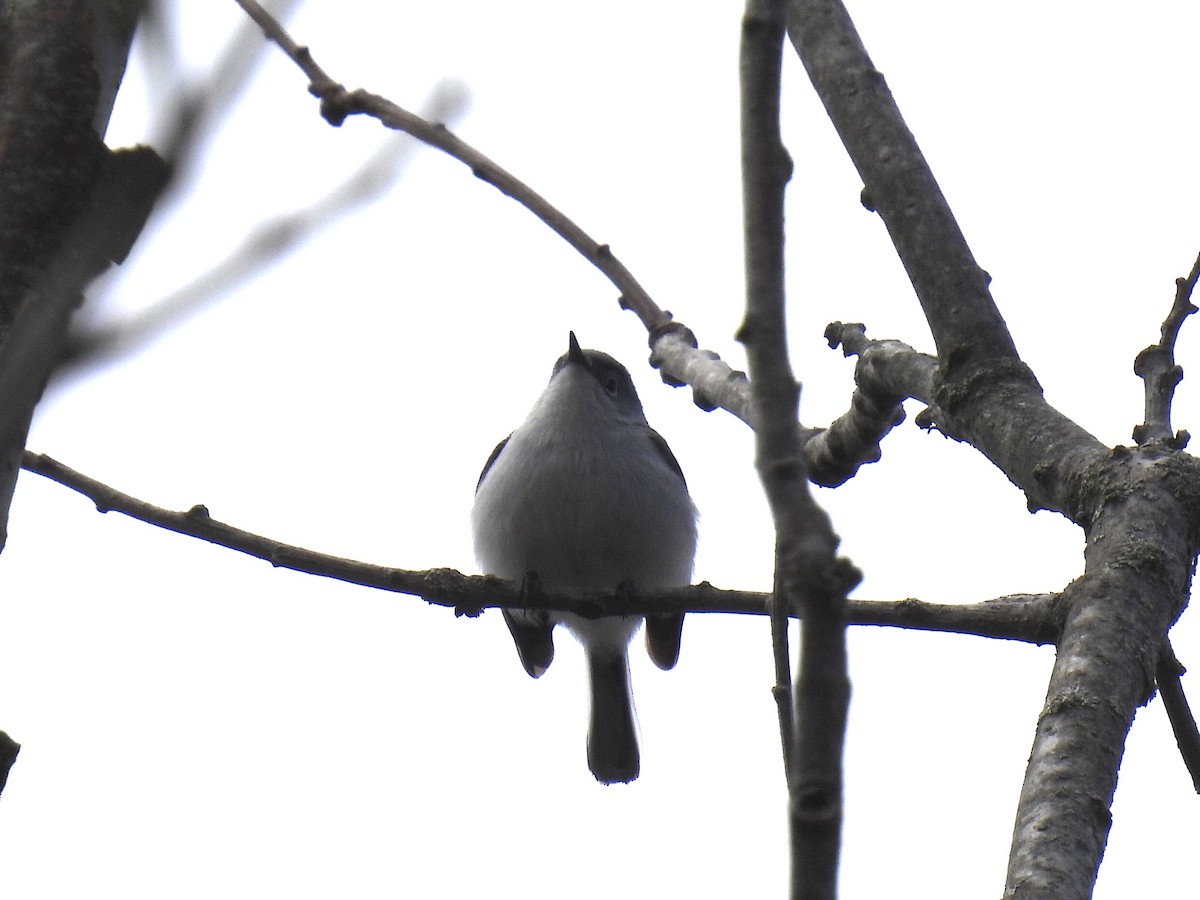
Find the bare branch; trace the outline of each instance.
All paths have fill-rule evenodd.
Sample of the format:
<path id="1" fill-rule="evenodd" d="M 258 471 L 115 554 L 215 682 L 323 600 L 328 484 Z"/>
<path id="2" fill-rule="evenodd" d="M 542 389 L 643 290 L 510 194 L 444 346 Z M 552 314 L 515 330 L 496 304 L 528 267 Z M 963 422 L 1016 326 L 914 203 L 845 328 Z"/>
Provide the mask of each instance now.
<path id="1" fill-rule="evenodd" d="M 192 282 L 146 309 L 121 321 L 71 332 L 57 376 L 106 359 L 123 356 L 220 298 L 231 286 L 287 256 L 331 222 L 379 197 L 402 176 L 416 148 L 423 146 L 404 133 L 384 143 L 355 173 L 310 205 L 260 224 L 227 258 Z M 451 82 L 437 85 L 426 104 L 427 112 L 441 120 L 456 120 L 466 108 L 466 94 Z"/>
<path id="2" fill-rule="evenodd" d="M 792 896 L 796 898 L 835 898 L 843 809 L 842 759 L 849 698 L 845 635 L 846 592 L 857 582 L 857 572 L 835 556 L 838 540 L 827 517 L 811 496 L 797 419 L 799 388 L 792 374 L 786 339 L 784 268 L 784 192 L 793 169 L 779 133 L 780 86 L 785 4 L 779 0 L 749 0 L 743 20 L 740 56 L 742 164 L 746 271 L 746 315 L 737 337 L 746 345 L 752 381 L 758 472 L 772 510 L 776 534 L 774 607 L 771 615 L 781 722 L 788 768 Z M 789 609 L 799 610 L 803 623 L 792 721 L 788 721 L 786 618 Z"/>
<path id="3" fill-rule="evenodd" d="M 706 411 L 722 408 L 753 428 L 752 394 L 748 378 L 744 372 L 733 369 L 712 351 L 698 349 L 696 337 L 685 327 L 673 322 L 673 327 L 650 337 L 651 353 L 650 366 L 661 369 L 663 381 L 673 386 L 692 385 L 694 404 Z"/>
<path id="4" fill-rule="evenodd" d="M 123 260 L 165 183 L 165 166 L 146 148 L 117 154 L 107 151 L 94 128 L 102 104 L 91 40 L 94 25 L 84 4 L 55 2 L 4 7 L 5 40 L 0 48 L 0 94 L 7 98 L 0 115 L 0 395 L 0 545 L 4 544 L 9 506 L 31 417 L 59 355 L 68 321 L 80 302 L 85 285 L 114 261 Z M 116 77 L 116 57 L 104 62 L 108 80 Z M 121 40 L 105 41 L 108 53 L 115 53 Z"/>
<path id="5" fill-rule="evenodd" d="M 941 191 L 914 138 L 905 123 L 880 72 L 875 69 L 843 4 L 834 0 L 790 0 L 788 26 L 790 38 L 848 154 L 864 182 L 864 204 L 880 214 L 923 308 L 941 359 L 972 365 L 986 359 L 1017 359 L 1017 351 L 988 289 L 989 276 L 978 266 Z"/>
<path id="6" fill-rule="evenodd" d="M 1184 763 L 1192 779 L 1196 792 L 1200 794 L 1200 731 L 1183 690 L 1181 677 L 1186 671 L 1175 655 L 1168 638 L 1163 644 L 1158 660 L 1156 671 L 1156 682 Z"/>
<path id="7" fill-rule="evenodd" d="M 631 602 L 628 592 L 614 590 L 584 594 L 528 593 L 528 588 L 490 576 L 468 576 L 451 569 L 409 570 L 381 566 L 323 554 L 240 529 L 214 519 L 201 504 L 184 511 L 168 510 L 135 498 L 72 469 L 45 455 L 25 452 L 22 468 L 70 488 L 91 500 L 99 512 L 115 512 L 182 535 L 192 537 L 267 561 L 275 566 L 366 587 L 417 596 L 434 605 L 453 608 L 457 614 L 475 616 L 487 608 L 530 608 L 572 612 L 587 616 L 630 612 L 653 613 L 691 612 L 698 613 L 768 615 L 769 593 L 719 589 L 707 583 L 667 591 L 637 594 Z M 1060 627 L 1057 594 L 1010 595 L 978 603 L 934 604 L 910 598 L 898 601 L 850 600 L 847 617 L 850 624 L 908 628 L 1042 644 L 1052 642 Z"/>
<path id="8" fill-rule="evenodd" d="M 377 95 L 360 90 L 349 91 L 317 65 L 309 49 L 293 40 L 283 27 L 254 0 L 236 1 L 309 78 L 309 91 L 321 100 L 322 115 L 336 127 L 349 115 L 360 114 L 373 117 L 386 127 L 405 132 L 467 165 L 473 174 L 522 205 L 559 235 L 618 288 L 622 308 L 633 311 L 648 331 L 652 366 L 661 369 L 664 381 L 674 386 L 693 385 L 695 403 L 703 409 L 724 408 L 748 424 L 751 420 L 749 388 L 744 373 L 735 372 L 713 352 L 700 350 L 694 334 L 657 305 L 643 287 L 607 246 L 598 242 L 537 192 L 439 124 L 432 123 Z"/>
<path id="9" fill-rule="evenodd" d="M 784 240 L 783 213 L 785 187 L 793 167 L 778 133 L 783 14 L 781 5 L 770 0 L 749 0 L 743 18 L 740 51 L 743 192 L 746 272 L 746 315 L 738 337 L 745 345 L 756 380 L 752 387 L 758 470 L 772 508 L 776 533 L 775 591 L 771 603 L 771 631 L 776 681 L 773 691 L 777 704 L 788 788 L 797 789 L 796 721 L 791 690 L 792 676 L 787 632 L 788 610 L 803 608 L 784 569 L 785 553 L 796 553 L 790 545 L 804 538 L 803 524 L 793 521 L 806 485 L 803 456 L 795 454 L 800 441 L 796 426 L 799 391 L 788 362 L 785 335 Z M 797 832 L 804 827 L 796 820 L 798 810 L 793 812 L 793 895 L 811 861 L 800 846 Z M 834 791 L 835 806 L 841 792 Z"/>
<path id="10" fill-rule="evenodd" d="M 1165 634 L 1187 600 L 1195 553 L 1191 531 L 1194 516 L 1176 496 L 1180 484 L 1196 476 L 1197 461 L 1178 453 L 1140 448 L 1115 452 L 1108 471 L 1088 473 L 1084 480 L 1097 486 L 1118 485 L 1102 492 L 1113 501 L 1102 504 L 1088 530 L 1084 575 L 1070 584 L 1063 593 L 1064 623 L 1017 810 L 1004 897 L 1080 900 L 1090 897 L 1111 826 L 1110 811 L 1126 737 L 1137 709 L 1151 698 Z"/>
<path id="11" fill-rule="evenodd" d="M 463 162 L 474 174 L 526 207 L 596 267 L 620 290 L 622 306 L 635 312 L 648 331 L 652 366 L 661 369 L 664 381 L 674 386 L 692 385 L 695 403 L 702 409 L 724 408 L 749 425 L 752 421 L 750 385 L 744 373 L 733 370 L 712 351 L 698 349 L 697 337 L 683 324 L 673 321 L 670 313 L 660 309 L 636 279 L 611 252 L 531 188 L 443 127 L 366 91 L 348 91 L 317 64 L 308 48 L 295 42 L 279 22 L 252 0 L 237 0 L 270 39 L 276 42 L 309 79 L 309 91 L 322 100 L 322 115 L 337 126 L 350 114 L 372 115 L 388 128 L 401 130 Z M 828 484 L 837 476 L 824 474 L 829 451 L 818 444 L 818 465 L 814 471 Z M 798 434 L 804 442 L 820 431 L 801 427 Z M 838 462 L 838 472 L 845 471 L 844 463 Z"/>
<path id="12" fill-rule="evenodd" d="M 881 440 L 904 419 L 903 400 L 914 396 L 929 402 L 937 367 L 936 360 L 897 341 L 867 341 L 863 324 L 834 322 L 827 327 L 825 334 L 831 348 L 843 347 L 844 356 L 857 355 L 859 359 L 855 373 L 856 388 L 851 399 L 851 408 L 806 444 L 805 450 L 812 480 L 819 484 L 832 487 L 843 483 L 855 474 L 862 465 L 877 461 L 881 456 Z"/>
<path id="13" fill-rule="evenodd" d="M 267 46 L 251 22 L 234 33 L 210 68 L 208 77 L 200 84 L 171 84 L 173 90 L 160 116 L 165 122 L 162 132 L 162 153 L 176 168 L 188 168 L 196 148 L 206 135 L 217 128 L 221 115 L 232 109 L 238 93 L 250 82 L 257 63 L 263 56 Z M 270 14 L 276 17 L 285 17 L 299 4 L 299 0 L 275 0 L 267 5 Z M 180 55 L 176 52 L 162 52 L 154 62 L 162 64 L 170 60 L 178 71 Z M 159 28 L 155 35 L 163 41 L 167 39 L 167 29 Z"/>
<path id="14" fill-rule="evenodd" d="M 1175 389 L 1183 377 L 1183 369 L 1175 363 L 1175 346 L 1183 321 L 1198 309 L 1190 300 L 1200 276 L 1200 256 L 1198 256 L 1188 277 L 1176 279 L 1176 291 L 1173 305 L 1162 325 L 1159 342 L 1142 350 L 1135 359 L 1134 373 L 1144 380 L 1145 402 L 1145 421 L 1133 429 L 1133 438 L 1139 446 L 1155 441 L 1162 441 L 1175 450 L 1186 446 L 1190 437 L 1186 431 L 1173 433 L 1171 423 L 1171 410 Z"/>
<path id="15" fill-rule="evenodd" d="M 533 189 L 439 124 L 434 124 L 382 97 L 362 90 L 350 91 L 332 78 L 316 63 L 308 47 L 296 43 L 281 25 L 253 0 L 236 0 L 259 25 L 267 36 L 281 47 L 309 79 L 309 91 L 321 100 L 322 116 L 337 127 L 349 116 L 362 114 L 375 118 L 386 127 L 405 132 L 439 149 L 468 166 L 474 175 L 524 205 L 605 275 L 620 290 L 622 306 L 635 312 L 649 331 L 667 326 L 671 316 L 659 308 L 624 265 L 615 257 L 608 245 L 599 243 Z"/>

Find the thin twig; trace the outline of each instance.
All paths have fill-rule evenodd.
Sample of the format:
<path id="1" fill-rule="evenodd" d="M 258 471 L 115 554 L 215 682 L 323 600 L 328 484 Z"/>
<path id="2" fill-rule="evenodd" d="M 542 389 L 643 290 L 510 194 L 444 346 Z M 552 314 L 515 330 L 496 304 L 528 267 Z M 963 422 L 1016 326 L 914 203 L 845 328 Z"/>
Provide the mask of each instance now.
<path id="1" fill-rule="evenodd" d="M 837 540 L 828 517 L 811 496 L 797 421 L 799 390 L 787 355 L 784 272 L 784 194 L 792 166 L 779 134 L 779 107 L 785 3 L 780 0 L 749 0 L 743 20 L 740 55 L 742 164 L 746 271 L 746 315 L 738 337 L 746 346 L 753 390 L 756 464 L 775 522 L 775 606 L 772 618 L 776 668 L 786 679 L 786 609 L 798 609 L 802 619 L 800 656 L 794 696 L 779 705 L 788 765 L 792 897 L 816 900 L 836 897 L 843 809 L 842 759 L 849 700 L 845 631 L 846 593 L 858 579 L 850 566 L 836 557 Z"/>
<path id="2" fill-rule="evenodd" d="M 402 176 L 415 149 L 423 145 L 403 133 L 385 143 L 350 176 L 312 204 L 266 221 L 249 233 L 229 256 L 185 286 L 138 313 L 118 321 L 70 332 L 58 376 L 95 364 L 99 360 L 122 357 L 223 296 L 230 287 L 292 253 L 306 241 L 315 237 L 324 226 L 379 197 Z M 438 84 L 426 103 L 427 113 L 442 122 L 457 119 L 466 108 L 466 95 L 450 83 Z"/>
<path id="3" fill-rule="evenodd" d="M 534 608 L 596 615 L 607 612 L 669 613 L 674 612 L 767 615 L 771 594 L 715 588 L 707 582 L 678 589 L 637 595 L 631 607 L 627 591 L 590 592 L 582 596 L 542 592 L 532 596 L 520 586 L 489 576 L 468 576 L 451 569 L 409 570 L 382 566 L 319 553 L 232 526 L 213 518 L 201 504 L 184 511 L 167 510 L 126 494 L 42 454 L 24 453 L 23 468 L 72 489 L 90 500 L 100 512 L 115 512 L 181 535 L 198 539 L 270 562 L 275 566 L 366 587 L 417 596 L 434 605 L 455 609 L 458 614 L 475 615 L 487 608 Z M 977 603 L 935 604 L 913 599 L 894 601 L 850 600 L 847 619 L 851 624 L 881 626 L 954 633 L 1041 644 L 1054 642 L 1059 626 L 1056 594 L 1010 595 Z"/>
<path id="4" fill-rule="evenodd" d="M 1183 377 L 1183 369 L 1175 363 L 1175 346 L 1183 321 L 1198 309 L 1190 300 L 1200 277 L 1200 256 L 1198 256 L 1188 277 L 1176 279 L 1176 291 L 1172 307 L 1161 327 L 1159 342 L 1142 350 L 1135 359 L 1134 371 L 1144 382 L 1145 406 L 1145 421 L 1133 429 L 1133 437 L 1139 446 L 1155 441 L 1161 441 L 1176 450 L 1186 446 L 1190 437 L 1187 431 L 1173 432 L 1171 422 L 1172 406 L 1175 390 Z"/>
<path id="5" fill-rule="evenodd" d="M 657 306 L 642 286 L 612 252 L 607 244 L 601 244 L 529 186 L 439 124 L 434 124 L 382 97 L 362 90 L 349 90 L 331 77 L 317 64 L 308 47 L 295 42 L 284 28 L 254 0 L 237 0 L 238 4 L 258 23 L 268 38 L 278 44 L 309 79 L 309 91 L 321 100 L 322 114 L 332 125 L 339 126 L 347 116 L 362 114 L 373 117 L 386 127 L 406 132 L 467 165 L 474 175 L 526 207 L 604 274 L 620 291 L 622 305 L 635 312 L 649 331 L 654 332 L 670 325 L 670 315 Z"/>
<path id="6" fill-rule="evenodd" d="M 443 127 L 406 110 L 384 98 L 361 90 L 350 91 L 318 65 L 308 47 L 297 43 L 280 23 L 253 0 L 236 0 L 270 39 L 276 43 L 309 79 L 309 91 L 322 101 L 322 115 L 335 126 L 352 114 L 370 115 L 389 128 L 400 130 L 439 149 L 468 166 L 472 173 L 520 203 L 569 243 L 619 289 L 622 306 L 635 312 L 649 333 L 651 365 L 663 372 L 663 380 L 675 386 L 691 384 L 696 405 L 707 411 L 722 407 L 749 425 L 753 421 L 750 385 L 745 373 L 731 369 L 715 352 L 700 349 L 695 335 L 658 306 L 625 266 L 613 255 L 608 245 L 600 244 L 537 192 Z M 825 479 L 827 452 L 818 444 L 816 473 Z M 801 426 L 798 433 L 802 445 L 821 431 Z M 837 471 L 844 472 L 845 466 L 839 462 Z"/>
<path id="7" fill-rule="evenodd" d="M 1175 655 L 1169 639 L 1165 639 L 1160 653 L 1156 669 L 1156 682 L 1182 758 L 1191 778 L 1196 792 L 1200 794 L 1200 730 L 1183 690 L 1181 677 L 1186 671 Z"/>
<path id="8" fill-rule="evenodd" d="M 635 313 L 648 332 L 652 364 L 662 370 L 665 381 L 674 385 L 692 384 L 696 404 L 707 411 L 720 406 L 749 423 L 749 397 L 744 374 L 734 372 L 713 353 L 700 350 L 695 336 L 684 324 L 673 321 L 671 313 L 660 308 L 607 244 L 599 243 L 577 224 L 529 186 L 440 124 L 432 123 L 381 96 L 361 90 L 350 91 L 319 67 L 309 48 L 296 42 L 282 25 L 253 0 L 235 0 L 263 30 L 264 34 L 278 45 L 309 79 L 309 92 L 320 99 L 323 118 L 339 127 L 347 116 L 359 114 L 373 117 L 386 127 L 407 133 L 465 164 L 477 178 L 493 186 L 529 210 L 603 274 L 618 289 L 620 306 Z"/>

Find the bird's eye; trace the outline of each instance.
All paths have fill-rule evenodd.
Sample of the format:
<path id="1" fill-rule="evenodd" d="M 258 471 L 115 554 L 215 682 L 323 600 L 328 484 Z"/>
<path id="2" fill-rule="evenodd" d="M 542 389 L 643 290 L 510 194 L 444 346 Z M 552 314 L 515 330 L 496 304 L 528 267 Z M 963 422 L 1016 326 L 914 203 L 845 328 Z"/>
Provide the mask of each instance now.
<path id="1" fill-rule="evenodd" d="M 609 395 L 614 397 L 617 395 L 619 386 L 617 378 L 613 375 L 609 375 L 604 382 L 604 388 L 609 394 Z"/>

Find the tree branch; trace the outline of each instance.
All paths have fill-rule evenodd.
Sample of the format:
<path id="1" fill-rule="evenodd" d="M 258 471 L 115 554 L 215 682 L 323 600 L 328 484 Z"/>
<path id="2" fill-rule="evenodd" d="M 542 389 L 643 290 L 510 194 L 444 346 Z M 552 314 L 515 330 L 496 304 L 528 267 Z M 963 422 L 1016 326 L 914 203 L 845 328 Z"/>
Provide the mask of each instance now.
<path id="1" fill-rule="evenodd" d="M 1064 591 L 1065 620 L 1043 710 L 1038 722 L 1017 811 L 1004 897 L 1080 900 L 1090 897 L 1111 824 L 1110 810 L 1126 738 L 1136 709 L 1151 698 L 1164 635 L 1186 600 L 1191 574 L 1190 527 L 1173 494 L 1180 473 L 1171 471 L 1178 454 L 1168 456 L 1160 466 L 1126 453 L 1125 464 L 1135 489 L 1119 500 L 1105 504 L 1089 530 L 1085 573 Z"/>
<path id="2" fill-rule="evenodd" d="M 530 608 L 573 612 L 586 616 L 628 612 L 649 613 L 693 612 L 702 613 L 767 615 L 770 594 L 715 588 L 707 582 L 669 591 L 638 594 L 631 602 L 626 591 L 589 592 L 583 595 L 540 592 L 530 595 L 520 585 L 489 576 L 468 576 L 451 569 L 409 570 L 381 566 L 323 554 L 240 529 L 212 518 L 201 504 L 184 511 L 169 510 L 132 497 L 68 467 L 46 455 L 25 452 L 23 468 L 87 496 L 100 512 L 115 512 L 182 535 L 192 537 L 267 561 L 275 566 L 366 587 L 418 596 L 431 604 L 454 609 L 458 615 L 476 616 L 488 608 Z M 909 598 L 898 601 L 850 600 L 847 619 L 850 624 L 894 627 L 961 634 L 1040 644 L 1052 642 L 1060 627 L 1061 614 L 1056 594 L 1010 595 L 977 603 L 935 604 Z"/>
<path id="3" fill-rule="evenodd" d="M 832 350 L 842 345 L 844 356 L 855 355 L 859 357 L 855 372 L 855 389 L 852 395 L 850 409 L 806 444 L 805 451 L 812 481 L 831 488 L 842 484 L 855 474 L 862 465 L 881 459 L 883 438 L 905 418 L 902 401 L 912 396 L 929 403 L 937 367 L 936 360 L 897 341 L 866 341 L 864 325 L 835 322 L 826 327 L 825 336 Z"/>
<path id="4" fill-rule="evenodd" d="M 787 627 L 789 609 L 803 609 L 785 566 L 796 551 L 791 545 L 803 539 L 804 525 L 794 519 L 807 484 L 803 457 L 794 455 L 800 439 L 796 427 L 799 390 L 789 365 L 785 340 L 784 235 L 784 194 L 793 166 L 781 141 L 778 128 L 783 26 L 782 6 L 769 0 L 748 0 L 743 18 L 740 48 L 741 130 L 747 311 L 738 338 L 745 344 L 755 380 L 751 386 L 758 471 L 772 509 L 776 534 L 775 589 L 770 604 L 771 633 L 776 682 L 772 690 L 777 702 L 785 771 L 790 791 L 795 791 L 797 778 L 796 727 L 791 688 L 792 677 Z M 803 828 L 797 809 L 792 812 L 792 894 L 799 897 L 804 873 L 813 871 L 811 853 L 801 846 L 798 832 Z M 840 832 L 840 813 L 836 813 L 833 874 L 836 874 L 836 838 Z M 840 778 L 835 783 L 834 806 L 840 797 Z"/>
<path id="5" fill-rule="evenodd" d="M 1175 363 L 1175 346 L 1183 321 L 1198 309 L 1190 300 L 1200 276 L 1200 256 L 1198 256 L 1188 277 L 1176 279 L 1176 291 L 1173 305 L 1162 325 L 1159 342 L 1142 350 L 1135 359 L 1134 373 L 1144 380 L 1145 402 L 1145 421 L 1133 429 L 1133 437 L 1139 446 L 1157 440 L 1165 442 L 1174 449 L 1181 449 L 1186 446 L 1190 437 L 1186 431 L 1172 432 L 1171 410 L 1175 389 L 1183 378 L 1183 369 Z"/>
<path id="6" fill-rule="evenodd" d="M 0 205 L 0 409 L 0 549 L 4 545 L 9 507 L 32 414 L 56 363 L 70 317 L 80 302 L 85 285 L 113 262 L 124 259 L 166 181 L 165 167 L 149 148 L 110 153 L 94 128 L 103 104 L 91 39 L 96 25 L 85 4 L 56 2 L 3 5 L 4 34 L 0 41 Z M 116 81 L 116 58 L 103 64 L 107 79 Z M 101 40 L 107 51 L 115 54 L 120 41 Z"/>
<path id="7" fill-rule="evenodd" d="M 788 774 L 793 898 L 835 898 L 843 811 L 842 761 L 849 697 L 845 636 L 845 594 L 859 578 L 849 565 L 835 556 L 838 541 L 828 518 L 811 496 L 797 419 L 799 388 L 792 374 L 786 339 L 784 268 L 784 192 L 793 167 L 778 133 L 784 14 L 783 0 L 749 0 L 743 20 L 740 56 L 742 164 L 746 271 L 746 316 L 737 336 L 746 347 L 752 382 L 757 469 L 772 510 L 776 535 L 772 625 L 780 709 Z M 786 645 L 786 616 L 789 609 L 799 610 L 803 623 L 792 721 L 786 681 L 790 674 Z"/>
<path id="8" fill-rule="evenodd" d="M 1063 593 L 1064 625 L 1017 812 L 1005 897 L 1089 898 L 1107 837 L 1116 775 L 1135 709 L 1149 698 L 1164 636 L 1186 603 L 1199 539 L 1198 465 L 1162 440 L 1132 452 L 1122 447 L 1112 451 L 1045 402 L 1033 373 L 1021 361 L 987 289 L 988 277 L 976 264 L 923 157 L 865 51 L 842 4 L 833 0 L 791 0 L 790 35 L 847 151 L 865 181 L 865 203 L 880 213 L 917 293 L 939 353 L 929 420 L 949 436 L 971 443 L 1025 492 L 1031 509 L 1058 509 L 1086 530 L 1085 573 Z M 1156 414 L 1158 432 L 1171 436 L 1163 415 Z"/>
<path id="9" fill-rule="evenodd" d="M 308 47 L 298 44 L 274 17 L 252 0 L 238 0 L 239 4 L 308 77 L 310 92 L 322 100 L 322 114 L 335 126 L 354 113 L 372 116 L 389 128 L 401 130 L 463 162 L 475 175 L 517 201 L 551 228 L 605 275 L 620 290 L 622 307 L 634 311 L 648 330 L 652 366 L 661 370 L 663 381 L 673 386 L 692 385 L 694 403 L 706 412 L 721 407 L 749 425 L 753 420 L 750 384 L 745 374 L 728 366 L 715 352 L 701 349 L 693 332 L 659 307 L 606 245 L 602 245 L 530 187 L 442 127 L 366 91 L 349 91 L 318 65 Z M 878 434 L 873 449 L 862 449 L 862 398 L 858 398 L 859 412 L 828 430 L 800 427 L 798 433 L 810 467 L 810 476 L 819 484 L 832 485 L 844 482 L 864 463 L 879 459 Z"/>
<path id="10" fill-rule="evenodd" d="M 430 122 L 380 96 L 361 90 L 349 91 L 317 65 L 308 47 L 296 43 L 282 26 L 254 0 L 236 1 L 307 76 L 310 92 L 321 100 L 322 115 L 336 127 L 351 115 L 361 114 L 375 118 L 385 127 L 404 132 L 440 150 L 470 168 L 472 174 L 518 202 L 559 235 L 618 288 L 622 308 L 634 311 L 648 332 L 653 365 L 662 369 L 664 381 L 675 386 L 693 384 L 695 404 L 708 411 L 719 405 L 749 423 L 749 392 L 743 374 L 734 372 L 715 353 L 700 350 L 692 332 L 659 307 L 606 244 L 602 244 L 526 184 L 439 124 Z"/>
<path id="11" fill-rule="evenodd" d="M 1156 682 L 1182 758 L 1191 778 L 1196 792 L 1200 795 L 1200 732 L 1182 687 L 1181 676 L 1187 671 L 1175 656 L 1169 638 L 1163 644 L 1156 667 Z"/>
<path id="12" fill-rule="evenodd" d="M 233 285 L 273 264 L 315 236 L 325 225 L 379 197 L 386 189 L 399 180 L 416 147 L 423 146 L 402 133 L 383 145 L 345 180 L 310 205 L 259 224 L 230 255 L 207 272 L 150 307 L 123 320 L 70 332 L 56 377 L 113 357 L 123 356 L 219 298 Z M 446 83 L 437 86 L 427 102 L 429 113 L 441 120 L 456 120 L 465 108 L 465 94 Z"/>
<path id="13" fill-rule="evenodd" d="M 864 180 L 869 206 L 880 214 L 916 292 L 936 343 L 939 365 L 934 388 L 938 429 L 947 435 L 971 443 L 1028 494 L 1030 508 L 1059 510 L 1078 523 L 1086 523 L 1094 511 L 1078 507 L 1074 475 L 1107 451 L 1099 441 L 1047 404 L 1031 371 L 1019 360 L 1013 341 L 991 297 L 986 273 L 977 265 L 945 199 L 880 74 L 873 65 L 842 3 L 837 0 L 790 0 L 788 33 L 849 155 Z M 1027 436 L 1039 435 L 1038 444 L 1031 444 Z"/>
<path id="14" fill-rule="evenodd" d="M 934 176 L 899 111 L 881 73 L 875 69 L 843 4 L 834 0 L 790 0 L 788 30 L 792 42 L 846 150 L 864 182 L 864 202 L 881 217 L 913 285 L 943 361 L 952 351 L 964 364 L 987 359 L 1018 359 L 1014 343 L 988 289 L 989 276 L 978 266 Z"/>
<path id="15" fill-rule="evenodd" d="M 268 38 L 276 43 L 309 78 L 309 92 L 321 100 L 322 115 L 331 125 L 338 126 L 350 115 L 368 115 L 388 128 L 403 131 L 444 152 L 468 166 L 475 176 L 516 200 L 538 217 L 606 276 L 620 290 L 622 305 L 636 313 L 650 332 L 670 323 L 670 315 L 659 308 L 624 265 L 615 257 L 608 245 L 599 243 L 529 186 L 439 124 L 434 124 L 378 95 L 362 90 L 348 90 L 317 65 L 308 47 L 296 43 L 282 26 L 253 0 L 237 0 L 238 4 L 258 23 Z"/>

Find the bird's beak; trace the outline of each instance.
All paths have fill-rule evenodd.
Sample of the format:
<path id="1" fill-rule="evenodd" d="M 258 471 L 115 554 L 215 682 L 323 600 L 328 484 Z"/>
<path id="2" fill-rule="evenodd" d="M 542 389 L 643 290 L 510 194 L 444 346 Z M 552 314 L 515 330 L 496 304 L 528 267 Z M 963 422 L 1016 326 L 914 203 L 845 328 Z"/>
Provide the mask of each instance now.
<path id="1" fill-rule="evenodd" d="M 576 364 L 587 368 L 587 359 L 582 350 L 573 331 L 569 333 L 569 345 L 567 359 L 569 364 Z"/>

